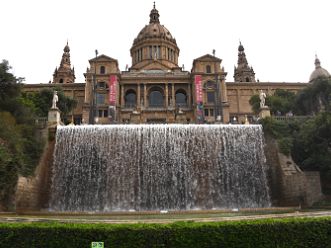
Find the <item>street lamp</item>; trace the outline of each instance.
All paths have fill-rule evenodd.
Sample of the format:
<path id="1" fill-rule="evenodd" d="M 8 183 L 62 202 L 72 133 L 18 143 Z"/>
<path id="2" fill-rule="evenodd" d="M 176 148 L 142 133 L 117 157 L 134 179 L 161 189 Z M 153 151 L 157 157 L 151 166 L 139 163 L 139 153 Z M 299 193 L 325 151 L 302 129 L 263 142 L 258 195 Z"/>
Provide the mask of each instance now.
<path id="1" fill-rule="evenodd" d="M 91 90 L 92 88 L 92 95 L 91 93 L 92 99 L 90 109 L 90 114 L 89 123 L 91 124 L 95 124 L 96 120 L 95 120 L 97 109 L 96 92 L 96 79 L 97 61 L 98 52 L 99 51 L 95 50 L 95 62 L 94 67 L 95 67 L 92 84 Z"/>
<path id="2" fill-rule="evenodd" d="M 222 119 L 222 99 L 220 91 L 219 80 L 218 76 L 216 60 L 216 55 L 215 57 L 216 52 L 214 48 L 213 51 L 213 55 L 215 59 L 214 66 L 215 77 L 216 87 L 216 95 L 215 99 L 216 101 L 215 108 L 216 122 L 220 122 L 224 121 Z"/>

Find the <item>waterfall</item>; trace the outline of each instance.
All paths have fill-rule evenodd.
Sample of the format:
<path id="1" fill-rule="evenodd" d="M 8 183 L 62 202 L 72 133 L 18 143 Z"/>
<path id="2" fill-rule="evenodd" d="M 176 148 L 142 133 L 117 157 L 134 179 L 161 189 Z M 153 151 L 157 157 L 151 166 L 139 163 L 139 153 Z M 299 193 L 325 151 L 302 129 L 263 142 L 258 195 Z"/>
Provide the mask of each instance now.
<path id="1" fill-rule="evenodd" d="M 177 124 L 161 125 L 127 125 L 59 126 L 56 135 L 50 205 L 50 209 L 56 211 L 121 211 L 134 210 L 138 211 L 151 210 L 176 210 L 242 208 L 269 207 L 270 201 L 266 172 L 266 161 L 263 148 L 263 134 L 261 125 L 185 125 Z"/>

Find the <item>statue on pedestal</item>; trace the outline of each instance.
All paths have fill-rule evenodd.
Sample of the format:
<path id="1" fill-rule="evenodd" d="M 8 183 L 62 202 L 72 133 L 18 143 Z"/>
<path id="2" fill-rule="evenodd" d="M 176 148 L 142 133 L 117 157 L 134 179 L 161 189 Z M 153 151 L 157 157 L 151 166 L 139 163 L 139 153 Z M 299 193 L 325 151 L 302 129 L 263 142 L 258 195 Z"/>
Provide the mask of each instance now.
<path id="1" fill-rule="evenodd" d="M 50 108 L 54 109 L 57 109 L 56 103 L 58 102 L 58 98 L 57 91 L 54 91 L 53 96 L 52 103 L 52 107 Z"/>
<path id="2" fill-rule="evenodd" d="M 261 108 L 265 107 L 265 103 L 266 95 L 261 89 L 260 92 L 259 96 L 260 100 L 260 106 Z"/>

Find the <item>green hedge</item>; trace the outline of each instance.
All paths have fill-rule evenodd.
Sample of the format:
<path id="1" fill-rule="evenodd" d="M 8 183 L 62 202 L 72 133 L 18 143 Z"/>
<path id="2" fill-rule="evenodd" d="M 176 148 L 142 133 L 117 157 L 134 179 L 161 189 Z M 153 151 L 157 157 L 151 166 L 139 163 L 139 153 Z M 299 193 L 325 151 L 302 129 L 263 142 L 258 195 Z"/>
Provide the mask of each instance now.
<path id="1" fill-rule="evenodd" d="M 184 222 L 176 222 L 172 224 L 93 224 L 33 223 L 0 223 L 0 248 L 13 247 L 45 247 L 49 248 L 54 247 L 91 247 L 91 241 L 103 241 L 106 247 L 206 247 L 237 247 L 287 247 L 322 247 L 324 248 L 331 247 L 331 217 L 325 217 L 321 218 L 305 218 L 301 219 L 297 218 L 244 221 L 224 222 L 206 223 Z"/>

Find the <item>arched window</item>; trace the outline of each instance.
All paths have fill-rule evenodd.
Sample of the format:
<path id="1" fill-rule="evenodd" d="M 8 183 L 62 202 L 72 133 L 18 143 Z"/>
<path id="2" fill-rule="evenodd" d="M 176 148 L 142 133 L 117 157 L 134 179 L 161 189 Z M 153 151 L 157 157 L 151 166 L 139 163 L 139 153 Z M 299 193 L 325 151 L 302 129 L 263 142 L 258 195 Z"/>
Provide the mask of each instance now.
<path id="1" fill-rule="evenodd" d="M 206 67 L 206 73 L 211 73 L 211 67 L 212 66 L 208 65 Z"/>
<path id="2" fill-rule="evenodd" d="M 163 95 L 160 88 L 155 88 L 151 90 L 149 96 L 149 106 L 154 107 L 163 107 L 164 102 Z"/>
<path id="3" fill-rule="evenodd" d="M 63 79 L 61 78 L 59 81 L 59 83 L 63 84 L 61 83 L 63 83 Z"/>
<path id="4" fill-rule="evenodd" d="M 98 87 L 99 88 L 103 89 L 106 88 L 106 83 L 104 82 L 99 82 L 97 83 Z"/>
<path id="5" fill-rule="evenodd" d="M 246 82 L 250 82 L 250 80 L 247 76 L 246 78 Z"/>
<path id="6" fill-rule="evenodd" d="M 181 89 L 176 91 L 175 98 L 176 106 L 186 106 L 187 104 L 187 95 L 185 91 L 186 90 Z"/>
<path id="7" fill-rule="evenodd" d="M 137 97 L 136 96 L 136 92 L 133 90 L 132 89 L 128 90 L 125 94 L 125 107 L 130 107 L 128 108 L 135 107 L 136 105 L 136 101 Z"/>
<path id="8" fill-rule="evenodd" d="M 101 66 L 100 69 L 100 74 L 105 74 L 105 66 Z"/>

